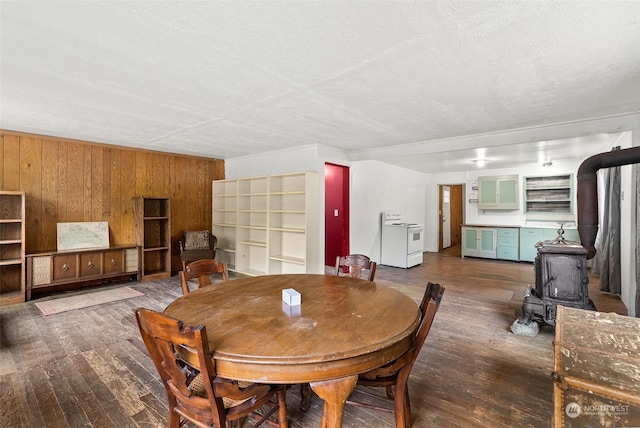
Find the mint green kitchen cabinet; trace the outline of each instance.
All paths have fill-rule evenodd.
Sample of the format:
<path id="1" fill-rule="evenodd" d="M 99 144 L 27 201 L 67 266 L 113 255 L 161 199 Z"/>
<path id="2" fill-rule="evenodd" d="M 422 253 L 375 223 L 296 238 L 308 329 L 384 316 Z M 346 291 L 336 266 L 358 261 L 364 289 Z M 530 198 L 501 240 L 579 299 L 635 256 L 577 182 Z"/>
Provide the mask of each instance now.
<path id="1" fill-rule="evenodd" d="M 517 261 L 519 260 L 519 228 L 497 228 L 497 242 L 496 255 L 497 259 Z"/>
<path id="2" fill-rule="evenodd" d="M 537 249 L 535 248 L 535 244 L 540 241 L 544 240 L 544 229 L 540 228 L 520 228 L 520 238 L 519 242 L 520 248 L 520 261 L 526 261 L 533 262 L 537 254 Z"/>
<path id="3" fill-rule="evenodd" d="M 469 256 L 496 259 L 497 228 L 475 227 L 462 226 L 462 244 L 461 255 L 462 257 Z"/>
<path id="4" fill-rule="evenodd" d="M 478 209 L 503 209 L 514 210 L 519 209 L 518 186 L 518 175 L 510 175 L 508 176 L 487 176 L 478 178 Z"/>
<path id="5" fill-rule="evenodd" d="M 557 238 L 558 234 L 558 228 L 520 228 L 520 261 L 526 261 L 533 262 L 537 254 L 536 243 L 542 241 L 551 241 Z M 579 242 L 579 235 L 577 229 L 564 229 L 563 238 L 567 240 Z"/>

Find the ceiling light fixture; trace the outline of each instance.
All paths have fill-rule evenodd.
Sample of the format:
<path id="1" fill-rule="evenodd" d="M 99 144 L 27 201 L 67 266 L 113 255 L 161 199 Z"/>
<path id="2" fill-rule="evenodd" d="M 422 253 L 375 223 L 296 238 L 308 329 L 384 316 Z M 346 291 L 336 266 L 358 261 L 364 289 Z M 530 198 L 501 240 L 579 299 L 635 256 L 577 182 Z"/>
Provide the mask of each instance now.
<path id="1" fill-rule="evenodd" d="M 487 160 L 485 159 L 475 159 L 477 160 L 472 160 L 473 163 L 477 165 L 475 166 L 481 167 L 486 165 Z"/>
<path id="2" fill-rule="evenodd" d="M 553 166 L 553 164 L 550 160 L 549 162 L 546 162 L 541 165 L 545 168 L 548 168 Z"/>

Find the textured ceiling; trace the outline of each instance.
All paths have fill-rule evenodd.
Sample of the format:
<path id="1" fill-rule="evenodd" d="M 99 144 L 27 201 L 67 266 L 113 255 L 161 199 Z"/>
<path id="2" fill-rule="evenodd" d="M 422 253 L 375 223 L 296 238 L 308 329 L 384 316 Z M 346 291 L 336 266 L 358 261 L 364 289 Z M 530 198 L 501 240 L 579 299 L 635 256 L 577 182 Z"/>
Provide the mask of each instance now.
<path id="1" fill-rule="evenodd" d="M 581 120 L 640 111 L 640 1 L 508 1 L 338 2 L 321 1 L 197 2 L 83 1 L 0 1 L 0 128 L 135 147 L 226 159 L 250 154 L 318 143 L 409 167 L 431 171 L 447 170 L 448 159 L 474 155 L 475 147 L 462 147 L 456 152 L 430 155 L 431 167 L 411 149 L 420 146 L 423 151 L 434 140 Z M 569 140 L 555 145 L 573 152 L 580 146 L 583 152 L 590 142 Z M 534 145 L 508 149 L 514 158 L 530 151 Z M 398 146 L 391 157 L 388 146 Z"/>

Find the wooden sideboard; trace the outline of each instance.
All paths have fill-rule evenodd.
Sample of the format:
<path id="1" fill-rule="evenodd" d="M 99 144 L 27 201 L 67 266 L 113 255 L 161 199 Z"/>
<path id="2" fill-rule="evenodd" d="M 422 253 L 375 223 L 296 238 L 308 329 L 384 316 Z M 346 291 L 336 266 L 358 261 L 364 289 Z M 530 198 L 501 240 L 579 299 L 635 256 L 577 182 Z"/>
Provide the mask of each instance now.
<path id="1" fill-rule="evenodd" d="M 131 279 L 140 280 L 140 249 L 137 245 L 123 246 L 112 246 L 106 248 L 40 252 L 26 255 L 26 299 L 31 300 L 32 290 L 39 290 L 50 287 L 73 284 L 89 283 L 93 284 L 102 282 L 107 279 L 129 276 Z"/>

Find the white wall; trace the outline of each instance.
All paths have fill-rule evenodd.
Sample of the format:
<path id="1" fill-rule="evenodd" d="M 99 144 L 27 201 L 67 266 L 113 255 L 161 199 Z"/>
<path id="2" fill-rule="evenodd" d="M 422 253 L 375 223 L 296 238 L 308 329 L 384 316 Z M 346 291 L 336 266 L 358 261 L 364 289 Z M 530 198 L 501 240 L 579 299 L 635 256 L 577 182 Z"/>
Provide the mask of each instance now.
<path id="1" fill-rule="evenodd" d="M 558 174 L 573 174 L 574 187 L 573 202 L 575 208 L 575 196 L 576 173 L 581 161 L 566 163 L 556 162 L 552 167 L 544 168 L 542 166 L 525 168 L 497 169 L 479 168 L 468 173 L 467 189 L 471 189 L 472 183 L 476 183 L 479 176 L 487 176 L 518 175 L 518 197 L 520 207 L 516 210 L 483 210 L 478 208 L 477 202 L 470 203 L 468 196 L 465 200 L 465 208 L 466 214 L 465 223 L 475 225 L 491 224 L 523 226 L 527 224 L 523 206 L 524 192 L 524 177 L 529 176 L 549 175 Z M 575 220 L 576 213 L 574 208 L 574 216 L 573 221 L 566 222 L 566 225 L 575 227 L 576 218 Z M 554 227 L 558 223 L 554 221 L 553 223 Z"/>
<path id="2" fill-rule="evenodd" d="M 621 207 L 621 228 L 620 232 L 621 240 L 621 299 L 629 311 L 629 315 L 636 315 L 640 309 L 635 307 L 636 283 L 636 251 L 640 251 L 636 246 L 636 226 L 638 219 L 638 213 L 636 213 L 636 198 L 638 198 L 638 190 L 635 186 L 635 169 L 638 165 L 621 166 L 621 190 L 622 194 Z M 621 140 L 616 144 L 624 148 L 631 147 L 633 144 L 631 132 L 627 132 Z"/>
<path id="3" fill-rule="evenodd" d="M 426 204 L 427 194 L 428 175 L 383 163 L 378 161 L 356 161 L 351 164 L 350 223 L 350 252 L 368 255 L 375 262 L 380 262 L 381 211 L 396 211 L 401 212 L 405 221 L 419 223 L 425 223 L 427 208 Z"/>
<path id="4" fill-rule="evenodd" d="M 225 160 L 225 178 L 230 179 L 236 178 L 257 176 L 304 171 L 319 171 L 318 166 L 318 145 L 308 145 L 291 149 L 275 151 Z"/>

